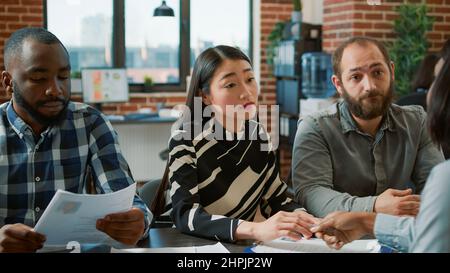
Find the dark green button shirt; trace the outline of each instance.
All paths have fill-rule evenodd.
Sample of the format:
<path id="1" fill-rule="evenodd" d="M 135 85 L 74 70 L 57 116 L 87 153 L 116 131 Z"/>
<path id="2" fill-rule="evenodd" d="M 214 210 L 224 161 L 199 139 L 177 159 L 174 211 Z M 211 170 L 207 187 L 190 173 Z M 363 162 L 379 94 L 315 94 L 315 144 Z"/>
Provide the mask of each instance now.
<path id="1" fill-rule="evenodd" d="M 420 193 L 424 186 L 427 177 L 433 167 L 444 160 L 442 153 L 439 148 L 432 143 L 426 127 L 426 114 L 421 106 L 400 106 L 393 104 L 382 121 L 380 128 L 374 137 L 359 130 L 347 107 L 346 102 L 339 102 L 326 110 L 306 117 L 300 120 L 294 143 L 292 164 L 293 172 L 293 183 L 296 199 L 311 213 L 319 217 L 323 217 L 329 213 L 337 210 L 350 211 L 373 211 L 375 197 L 389 188 L 399 189 L 414 188 L 416 193 Z"/>

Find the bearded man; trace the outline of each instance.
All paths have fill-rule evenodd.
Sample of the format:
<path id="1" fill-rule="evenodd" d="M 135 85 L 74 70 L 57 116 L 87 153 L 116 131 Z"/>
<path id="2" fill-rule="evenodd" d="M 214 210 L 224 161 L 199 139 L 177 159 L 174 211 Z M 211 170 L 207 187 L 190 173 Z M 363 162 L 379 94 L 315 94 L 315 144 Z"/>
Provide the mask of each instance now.
<path id="1" fill-rule="evenodd" d="M 433 167 L 444 160 L 441 150 L 432 143 L 426 125 L 426 113 L 421 106 L 407 106 L 401 107 L 392 103 L 394 88 L 394 66 L 385 47 L 376 40 L 364 37 L 355 37 L 346 41 L 336 49 L 333 55 L 333 64 L 334 74 L 331 80 L 343 100 L 325 110 L 300 119 L 294 143 L 292 164 L 293 184 L 296 200 L 315 216 L 322 217 L 333 211 L 358 211 L 377 212 L 395 215 L 417 215 L 420 203 L 419 194 L 423 188 L 427 177 Z"/>

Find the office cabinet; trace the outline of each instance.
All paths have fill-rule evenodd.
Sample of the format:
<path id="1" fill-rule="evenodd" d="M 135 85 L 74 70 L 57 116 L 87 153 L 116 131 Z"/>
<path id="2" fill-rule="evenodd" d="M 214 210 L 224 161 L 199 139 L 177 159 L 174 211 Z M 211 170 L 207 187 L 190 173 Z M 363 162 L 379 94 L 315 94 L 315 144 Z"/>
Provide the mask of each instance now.
<path id="1" fill-rule="evenodd" d="M 276 50 L 276 56 L 274 59 L 274 66 L 273 73 L 276 78 L 276 84 L 277 102 L 280 112 L 280 123 L 282 118 L 285 125 L 281 124 L 279 128 L 288 128 L 280 133 L 281 144 L 287 141 L 287 145 L 292 145 L 295 134 L 297 121 L 299 117 L 300 107 L 300 99 L 305 98 L 302 92 L 302 71 L 301 58 L 304 53 L 309 52 L 319 52 L 322 50 L 321 29 L 321 25 L 314 25 L 302 23 L 302 35 L 300 40 L 289 40 L 281 41 Z"/>

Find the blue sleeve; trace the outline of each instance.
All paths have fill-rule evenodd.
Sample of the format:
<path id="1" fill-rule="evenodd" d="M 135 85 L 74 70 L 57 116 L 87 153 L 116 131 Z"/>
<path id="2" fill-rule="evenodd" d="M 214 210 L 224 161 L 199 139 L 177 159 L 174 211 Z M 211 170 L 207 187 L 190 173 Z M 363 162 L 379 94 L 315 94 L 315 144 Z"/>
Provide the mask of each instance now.
<path id="1" fill-rule="evenodd" d="M 450 160 L 440 164 L 433 169 L 428 179 L 421 196 L 421 202 L 420 211 L 416 218 L 410 217 L 399 217 L 381 214 L 377 215 L 374 228 L 375 235 L 380 242 L 403 252 L 450 252 L 450 185 L 449 181 L 450 175 Z"/>
<path id="2" fill-rule="evenodd" d="M 393 248 L 401 252 L 408 252 L 411 243 L 414 237 L 414 217 L 401 217 L 378 213 L 376 217 L 374 228 L 374 233 L 380 244 L 390 246 L 388 247 Z"/>
<path id="3" fill-rule="evenodd" d="M 420 211 L 416 219 L 415 228 L 415 239 L 410 248 L 410 252 L 442 252 L 446 253 L 450 252 L 450 166 L 450 160 L 440 164 L 433 169 L 428 179 L 422 194 Z"/>

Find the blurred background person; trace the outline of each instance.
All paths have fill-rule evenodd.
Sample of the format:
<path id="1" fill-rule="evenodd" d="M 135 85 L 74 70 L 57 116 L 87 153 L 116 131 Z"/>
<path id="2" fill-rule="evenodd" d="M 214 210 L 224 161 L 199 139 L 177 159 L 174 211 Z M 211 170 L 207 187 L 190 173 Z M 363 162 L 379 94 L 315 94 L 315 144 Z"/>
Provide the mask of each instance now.
<path id="1" fill-rule="evenodd" d="M 413 80 L 411 92 L 413 93 L 400 97 L 396 103 L 399 105 L 421 105 L 426 111 L 426 96 L 427 92 L 431 85 L 434 79 L 434 70 L 435 66 L 440 58 L 438 54 L 431 53 L 424 57 L 417 71 Z"/>

